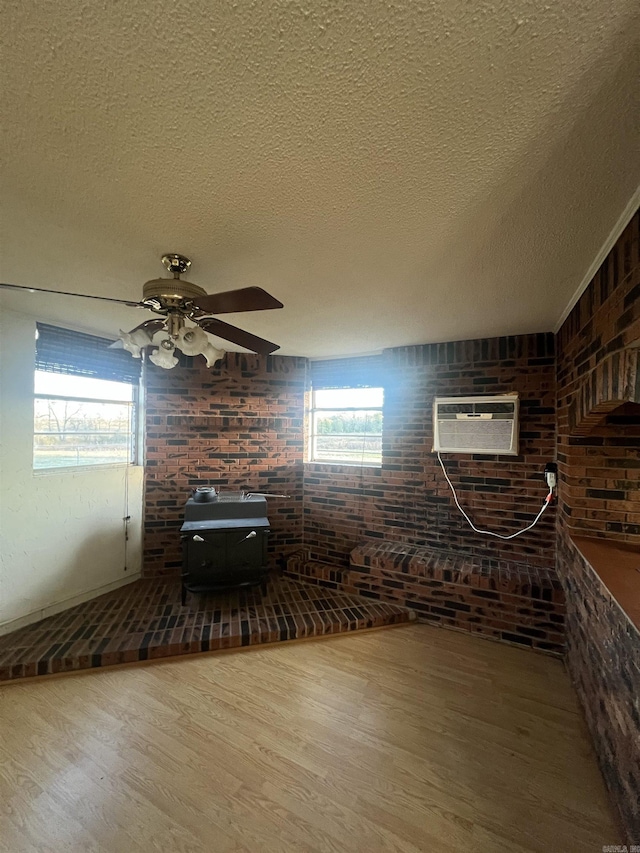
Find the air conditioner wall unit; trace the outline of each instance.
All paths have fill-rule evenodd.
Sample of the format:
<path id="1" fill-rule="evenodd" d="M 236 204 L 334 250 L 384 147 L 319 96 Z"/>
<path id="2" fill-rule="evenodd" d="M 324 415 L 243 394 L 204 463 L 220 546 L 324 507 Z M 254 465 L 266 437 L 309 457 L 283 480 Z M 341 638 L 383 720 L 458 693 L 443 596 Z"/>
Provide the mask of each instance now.
<path id="1" fill-rule="evenodd" d="M 433 450 L 445 453 L 466 453 L 496 455 L 517 455 L 519 451 L 518 444 L 519 416 L 519 397 L 516 393 L 504 395 L 488 395 L 460 397 L 435 397 L 433 411 L 434 423 L 434 439 Z"/>

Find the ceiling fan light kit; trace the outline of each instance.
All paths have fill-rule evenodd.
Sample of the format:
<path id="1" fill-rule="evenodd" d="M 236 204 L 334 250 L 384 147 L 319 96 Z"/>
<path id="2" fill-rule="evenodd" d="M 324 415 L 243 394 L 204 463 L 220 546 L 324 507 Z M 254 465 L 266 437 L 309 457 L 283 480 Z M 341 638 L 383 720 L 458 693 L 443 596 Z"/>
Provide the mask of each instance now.
<path id="1" fill-rule="evenodd" d="M 175 357 L 174 352 L 175 348 L 169 338 L 162 341 L 159 347 L 154 350 L 149 357 L 152 363 L 161 368 L 170 369 L 174 367 L 178 364 L 178 359 Z"/>
<path id="2" fill-rule="evenodd" d="M 163 338 L 149 356 L 149 360 L 157 366 L 169 370 L 179 364 L 175 354 L 176 348 L 189 356 L 204 355 L 208 367 L 212 367 L 224 356 L 225 351 L 215 347 L 207 337 L 208 332 L 259 354 L 268 355 L 278 349 L 278 345 L 217 319 L 209 315 L 283 308 L 283 304 L 259 287 L 249 287 L 223 293 L 209 294 L 201 287 L 180 278 L 191 266 L 191 259 L 176 253 L 167 253 L 161 257 L 163 265 L 174 277 L 153 279 L 144 284 L 142 301 L 138 302 L 91 295 L 56 291 L 11 284 L 0 284 L 0 288 L 23 290 L 33 293 L 42 292 L 108 301 L 149 310 L 165 319 L 150 319 L 128 332 L 120 330 L 119 339 L 111 346 L 121 346 L 139 359 L 153 343 L 153 339 L 160 330 L 168 336 Z"/>
<path id="3" fill-rule="evenodd" d="M 143 349 L 152 343 L 153 333 L 148 330 L 140 328 L 136 329 L 131 332 L 126 332 L 121 329 L 119 331 L 119 340 L 125 350 L 132 354 L 133 358 L 141 358 Z M 118 342 L 116 342 L 112 347 L 116 346 Z"/>
<path id="4" fill-rule="evenodd" d="M 207 368 L 213 367 L 217 361 L 221 360 L 226 352 L 213 346 L 204 330 L 198 326 L 189 327 L 185 325 L 180 330 L 176 346 L 186 355 L 191 356 L 202 355 L 205 357 Z"/>

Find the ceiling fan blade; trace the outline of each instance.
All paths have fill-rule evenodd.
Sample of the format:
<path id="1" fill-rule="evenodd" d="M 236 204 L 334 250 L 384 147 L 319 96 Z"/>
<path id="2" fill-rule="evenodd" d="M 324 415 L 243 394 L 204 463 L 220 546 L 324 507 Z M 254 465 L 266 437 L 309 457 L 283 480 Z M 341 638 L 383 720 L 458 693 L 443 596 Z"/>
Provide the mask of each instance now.
<path id="1" fill-rule="evenodd" d="M 147 306 L 140 302 L 137 302 L 93 295 L 58 291 L 40 288 L 36 288 L 27 286 L 23 286 L 5 283 L 0 283 L 0 288 L 8 289 L 21 290 L 32 292 L 41 292 L 50 294 L 65 295 L 107 301 L 126 305 L 130 307 L 139 307 L 146 308 Z"/>
<path id="2" fill-rule="evenodd" d="M 244 347 L 256 353 L 264 355 L 268 355 L 280 348 L 279 345 L 275 344 L 236 327 L 214 318 L 204 318 L 196 321 L 204 330 L 224 339 Z"/>
<path id="3" fill-rule="evenodd" d="M 199 308 L 207 313 L 215 314 L 274 309 L 282 308 L 283 304 L 260 287 L 248 287 L 241 289 L 197 297 L 194 301 Z"/>

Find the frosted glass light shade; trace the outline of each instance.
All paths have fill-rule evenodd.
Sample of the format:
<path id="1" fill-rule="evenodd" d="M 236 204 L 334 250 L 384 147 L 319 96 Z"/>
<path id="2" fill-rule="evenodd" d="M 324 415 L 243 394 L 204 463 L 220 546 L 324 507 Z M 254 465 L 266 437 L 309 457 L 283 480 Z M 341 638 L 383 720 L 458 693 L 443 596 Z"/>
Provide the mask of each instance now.
<path id="1" fill-rule="evenodd" d="M 206 358 L 206 366 L 209 368 L 213 367 L 217 361 L 221 360 L 225 356 L 225 351 L 214 347 L 211 343 L 207 343 L 207 345 L 202 349 L 201 354 Z"/>
<path id="2" fill-rule="evenodd" d="M 189 327 L 185 326 L 179 330 L 177 345 L 182 352 L 186 355 L 193 356 L 200 354 L 205 346 L 209 343 L 207 336 L 203 329 L 197 326 Z"/>
<path id="3" fill-rule="evenodd" d="M 174 367 L 178 364 L 178 359 L 174 356 L 174 352 L 173 348 L 167 349 L 163 347 L 154 350 L 150 356 L 150 361 L 157 366 L 166 369 L 170 369 Z"/>
<path id="4" fill-rule="evenodd" d="M 207 335 L 203 329 L 197 326 L 189 327 L 185 326 L 179 332 L 177 345 L 186 355 L 193 356 L 201 354 L 205 357 L 206 361 L 207 367 L 213 367 L 217 361 L 225 355 L 225 351 L 218 349 L 211 344 Z"/>
<path id="5" fill-rule="evenodd" d="M 152 342 L 153 335 L 144 329 L 138 329 L 129 334 L 120 329 L 119 337 L 122 342 L 124 349 L 131 353 L 134 358 L 141 358 L 141 350 Z"/>

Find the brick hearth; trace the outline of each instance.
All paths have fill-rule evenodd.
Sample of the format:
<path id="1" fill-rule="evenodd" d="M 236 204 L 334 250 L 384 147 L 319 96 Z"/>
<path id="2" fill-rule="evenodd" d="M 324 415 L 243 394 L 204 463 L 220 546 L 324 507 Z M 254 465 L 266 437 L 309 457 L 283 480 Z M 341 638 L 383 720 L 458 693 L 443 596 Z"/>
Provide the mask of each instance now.
<path id="1" fill-rule="evenodd" d="M 410 622 L 413 613 L 395 604 L 371 601 L 292 580 L 278 578 L 271 581 L 264 596 L 257 587 L 209 596 L 190 596 L 185 607 L 180 606 L 180 582 L 172 579 L 138 581 L 0 638 L 0 681 L 209 651 L 328 635 Z"/>

